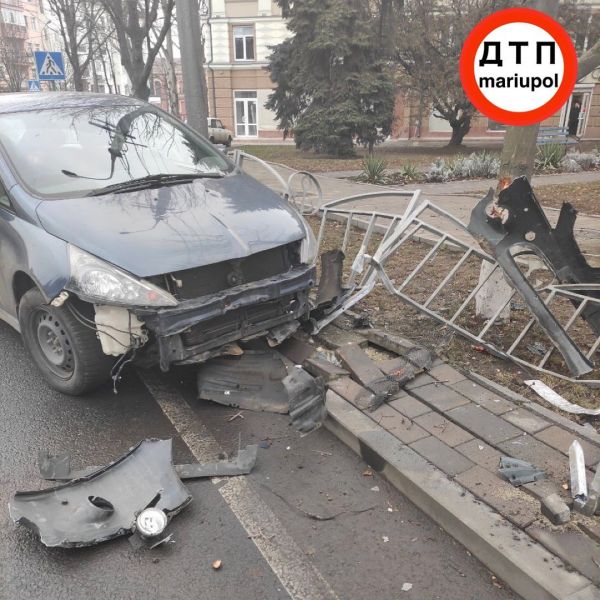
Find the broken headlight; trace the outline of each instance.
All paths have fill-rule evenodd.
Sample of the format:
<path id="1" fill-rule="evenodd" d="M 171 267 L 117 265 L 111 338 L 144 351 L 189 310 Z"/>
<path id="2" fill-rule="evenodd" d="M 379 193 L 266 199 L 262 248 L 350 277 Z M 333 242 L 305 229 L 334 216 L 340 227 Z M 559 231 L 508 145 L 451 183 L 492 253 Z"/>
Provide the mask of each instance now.
<path id="1" fill-rule="evenodd" d="M 318 253 L 318 244 L 310 225 L 303 218 L 303 223 L 306 234 L 301 244 L 300 255 L 301 262 L 304 264 L 312 264 L 316 261 Z"/>
<path id="2" fill-rule="evenodd" d="M 70 279 L 68 289 L 88 300 L 105 304 L 115 304 L 131 306 L 177 306 L 177 300 L 167 292 L 147 282 L 137 279 L 116 267 L 72 245 L 69 245 Z"/>

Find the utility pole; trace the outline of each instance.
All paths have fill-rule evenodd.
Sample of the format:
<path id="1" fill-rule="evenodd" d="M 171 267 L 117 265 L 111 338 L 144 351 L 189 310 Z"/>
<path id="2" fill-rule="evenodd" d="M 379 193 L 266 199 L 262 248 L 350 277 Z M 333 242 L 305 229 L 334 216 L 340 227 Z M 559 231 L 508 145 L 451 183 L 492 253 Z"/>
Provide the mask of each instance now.
<path id="1" fill-rule="evenodd" d="M 183 84 L 187 117 L 187 123 L 199 133 L 207 137 L 208 133 L 207 119 L 208 115 L 207 87 L 204 66 L 205 60 L 204 49 L 200 25 L 199 0 L 176 0 L 176 14 L 182 64 Z"/>

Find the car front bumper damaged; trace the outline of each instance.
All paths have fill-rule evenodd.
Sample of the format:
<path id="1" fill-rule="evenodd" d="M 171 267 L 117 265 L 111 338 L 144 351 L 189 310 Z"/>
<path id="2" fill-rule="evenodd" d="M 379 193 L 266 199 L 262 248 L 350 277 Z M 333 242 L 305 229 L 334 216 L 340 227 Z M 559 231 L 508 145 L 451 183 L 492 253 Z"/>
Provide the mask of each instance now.
<path id="1" fill-rule="evenodd" d="M 172 363 L 181 364 L 201 363 L 216 356 L 227 354 L 228 345 L 241 340 L 246 340 L 269 335 L 272 331 L 274 339 L 278 337 L 278 329 L 293 321 L 306 318 L 310 309 L 309 300 L 309 291 L 315 284 L 316 272 L 313 266 L 300 266 L 280 275 L 199 298 L 180 302 L 177 307 L 154 310 L 135 308 L 134 313 L 141 319 L 157 341 L 160 366 L 163 371 L 167 371 Z"/>

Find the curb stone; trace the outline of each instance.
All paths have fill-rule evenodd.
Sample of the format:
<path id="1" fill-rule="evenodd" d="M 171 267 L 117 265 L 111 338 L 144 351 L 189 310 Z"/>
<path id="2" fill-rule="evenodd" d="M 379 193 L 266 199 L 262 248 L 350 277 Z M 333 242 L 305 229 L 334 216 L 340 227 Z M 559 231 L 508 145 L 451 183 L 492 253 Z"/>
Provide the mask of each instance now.
<path id="1" fill-rule="evenodd" d="M 326 404 L 329 415 L 324 425 L 359 455 L 373 468 L 384 476 L 402 493 L 458 541 L 516 592 L 529 600 L 600 600 L 600 590 L 581 574 L 569 571 L 563 562 L 526 534 L 448 477 L 409 447 L 403 444 L 352 405 L 330 390 L 327 394 Z"/>
<path id="2" fill-rule="evenodd" d="M 563 416 L 530 400 L 519 394 L 505 387 L 500 385 L 473 371 L 468 371 L 468 377 L 481 385 L 503 397 L 553 422 L 600 447 L 600 434 L 589 428 L 578 424 Z"/>

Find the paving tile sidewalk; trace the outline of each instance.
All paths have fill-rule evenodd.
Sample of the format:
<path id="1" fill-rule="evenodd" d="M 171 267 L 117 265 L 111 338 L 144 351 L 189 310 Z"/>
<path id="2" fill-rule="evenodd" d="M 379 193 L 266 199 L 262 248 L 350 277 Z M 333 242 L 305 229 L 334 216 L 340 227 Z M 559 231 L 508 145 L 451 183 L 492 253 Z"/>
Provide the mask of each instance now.
<path id="1" fill-rule="evenodd" d="M 578 436 L 550 418 L 544 418 L 528 410 L 524 406 L 481 386 L 444 363 L 439 362 L 429 373 L 417 376 L 410 388 L 404 390 L 388 403 L 370 413 L 359 400 L 369 393 L 357 384 L 349 386 L 341 378 L 332 389 L 397 440 L 399 445 L 409 447 L 428 462 L 444 472 L 448 478 L 459 484 L 576 570 L 600 587 L 600 541 L 593 533 L 600 531 L 600 516 L 588 518 L 573 512 L 570 523 L 556 528 L 540 513 L 540 500 L 554 490 L 569 504 L 570 496 L 564 485 L 569 482 L 568 445 L 577 438 L 585 449 L 590 483 L 600 458 L 600 444 L 585 438 L 585 432 Z M 500 456 L 509 456 L 525 460 L 547 471 L 550 478 L 539 483 L 516 488 L 499 476 L 497 469 Z M 352 388 L 352 393 L 344 392 Z"/>

